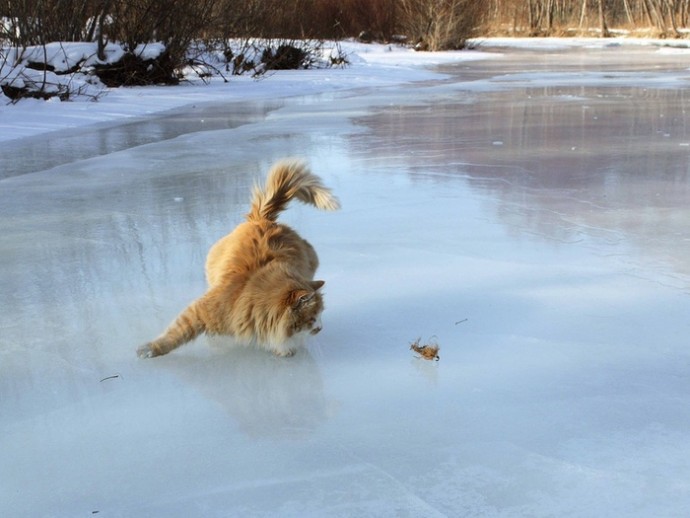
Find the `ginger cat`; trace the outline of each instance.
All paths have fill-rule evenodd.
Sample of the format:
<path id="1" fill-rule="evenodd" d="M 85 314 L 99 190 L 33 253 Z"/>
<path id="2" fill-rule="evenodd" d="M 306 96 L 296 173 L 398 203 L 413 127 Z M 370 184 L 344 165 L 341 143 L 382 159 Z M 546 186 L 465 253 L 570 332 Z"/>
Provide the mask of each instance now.
<path id="1" fill-rule="evenodd" d="M 324 307 L 320 289 L 325 283 L 321 280 L 313 280 L 318 264 L 318 258 L 312 246 L 289 227 L 275 221 L 293 197 L 323 210 L 337 210 L 340 203 L 303 162 L 295 160 L 283 160 L 274 165 L 269 172 L 264 189 L 254 187 L 250 211 L 244 222 L 211 247 L 206 263 L 207 292 L 188 306 L 158 338 L 138 348 L 137 352 L 140 357 L 147 358 L 163 355 L 192 340 L 202 333 L 229 335 L 238 341 L 247 344 L 254 343 L 269 350 L 278 356 L 292 356 L 307 334 L 316 334 L 321 330 L 320 315 Z"/>

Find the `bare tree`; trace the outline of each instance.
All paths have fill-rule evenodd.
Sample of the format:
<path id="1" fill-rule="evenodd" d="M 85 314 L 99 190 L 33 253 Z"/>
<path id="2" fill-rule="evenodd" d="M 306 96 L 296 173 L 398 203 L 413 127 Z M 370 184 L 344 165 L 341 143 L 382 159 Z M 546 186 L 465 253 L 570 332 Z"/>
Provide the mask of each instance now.
<path id="1" fill-rule="evenodd" d="M 610 36 L 610 34 L 606 23 L 605 8 L 605 4 L 606 0 L 598 0 L 599 17 L 600 29 L 600 36 L 605 38 Z"/>

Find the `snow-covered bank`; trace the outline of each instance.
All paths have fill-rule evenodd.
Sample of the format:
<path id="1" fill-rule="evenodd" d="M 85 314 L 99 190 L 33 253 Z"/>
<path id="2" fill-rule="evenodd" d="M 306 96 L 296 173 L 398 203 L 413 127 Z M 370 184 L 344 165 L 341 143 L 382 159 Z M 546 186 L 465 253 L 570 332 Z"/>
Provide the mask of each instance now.
<path id="1" fill-rule="evenodd" d="M 159 86 L 116 88 L 104 89 L 95 100 L 96 91 L 89 91 L 90 95 L 63 102 L 56 98 L 48 100 L 25 99 L 17 103 L 0 106 L 0 142 L 31 136 L 47 132 L 99 123 L 115 123 L 129 118 L 145 116 L 194 104 L 210 102 L 269 100 L 291 96 L 317 94 L 332 91 L 364 87 L 379 88 L 406 82 L 426 80 L 442 76 L 431 72 L 431 66 L 491 57 L 485 53 L 472 51 L 436 53 L 419 53 L 402 46 L 345 42 L 341 44 L 351 64 L 346 67 L 274 72 L 257 79 L 246 76 L 230 76 L 227 82 L 221 76 L 194 80 L 175 86 Z M 83 48 L 75 47 L 71 61 L 83 56 Z"/>
<path id="2" fill-rule="evenodd" d="M 660 53 L 690 53 L 686 41 L 628 38 L 484 38 L 472 42 L 475 50 L 430 53 L 415 51 L 401 45 L 362 44 L 349 41 L 340 44 L 350 63 L 348 67 L 276 72 L 257 80 L 247 76 L 230 76 L 228 82 L 219 76 L 204 79 L 209 83 L 197 79 L 175 86 L 112 88 L 97 92 L 89 90 L 89 95 L 63 102 L 56 98 L 47 101 L 26 99 L 18 103 L 0 106 L 0 142 L 31 136 L 47 132 L 99 123 L 115 123 L 132 118 L 145 116 L 200 103 L 251 100 L 268 100 L 292 96 L 316 94 L 355 88 L 380 88 L 408 82 L 438 79 L 444 77 L 431 69 L 438 66 L 496 57 L 501 48 L 517 48 L 550 51 L 569 48 L 588 48 L 595 49 L 634 46 L 656 47 Z M 63 67 L 67 67 L 87 51 L 76 45 Z"/>

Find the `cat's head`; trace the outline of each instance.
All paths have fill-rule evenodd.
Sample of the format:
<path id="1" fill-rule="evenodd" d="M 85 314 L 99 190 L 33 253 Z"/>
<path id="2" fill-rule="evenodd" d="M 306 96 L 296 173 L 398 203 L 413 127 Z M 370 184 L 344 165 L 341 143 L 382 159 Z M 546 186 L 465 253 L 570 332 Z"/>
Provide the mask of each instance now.
<path id="1" fill-rule="evenodd" d="M 324 281 L 318 280 L 293 287 L 289 292 L 287 299 L 287 303 L 289 307 L 291 326 L 290 335 L 307 332 L 313 335 L 317 334 L 322 329 L 320 315 L 324 308 L 322 295 L 319 290 L 324 285 Z"/>

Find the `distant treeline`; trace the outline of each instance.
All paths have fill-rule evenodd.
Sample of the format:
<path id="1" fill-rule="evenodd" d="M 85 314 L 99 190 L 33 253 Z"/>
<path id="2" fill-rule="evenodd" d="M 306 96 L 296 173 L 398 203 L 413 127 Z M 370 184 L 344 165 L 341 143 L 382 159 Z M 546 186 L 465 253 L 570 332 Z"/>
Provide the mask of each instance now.
<path id="1" fill-rule="evenodd" d="M 47 41 L 81 41 L 101 38 L 129 43 L 141 43 L 145 41 L 182 42 L 191 38 L 230 38 L 339 39 L 358 36 L 363 32 L 369 37 L 379 40 L 390 40 L 397 34 L 405 34 L 414 40 L 443 38 L 445 47 L 460 47 L 465 41 L 467 28 L 478 26 L 480 20 L 477 16 L 484 11 L 484 4 L 475 0 L 0 0 L 0 17 L 5 21 L 2 27 L 4 39 L 20 45 L 42 44 Z"/>
<path id="2" fill-rule="evenodd" d="M 382 41 L 399 40 L 401 36 L 425 49 L 461 48 L 469 37 L 495 35 L 563 35 L 594 30 L 605 36 L 610 29 L 645 29 L 659 36 L 678 36 L 681 29 L 689 25 L 690 0 L 0 0 L 0 37 L 14 46 L 34 45 L 54 41 L 117 41 L 132 45 L 153 41 L 165 42 L 172 53 L 187 46 L 192 39 L 214 39 L 250 37 L 298 39 L 337 39 L 361 36 Z"/>
<path id="3" fill-rule="evenodd" d="M 262 74 L 269 70 L 297 68 L 346 64 L 348 59 L 337 51 L 325 57 L 322 42 L 355 37 L 362 41 L 403 42 L 419 50 L 462 49 L 471 37 L 503 35 L 526 36 L 610 35 L 615 30 L 625 30 L 634 35 L 678 38 L 689 25 L 690 0 L 0 0 L 0 90 L 13 101 L 27 97 L 49 98 L 58 95 L 62 100 L 89 90 L 94 74 L 105 86 L 176 84 L 191 66 L 201 78 L 219 74 Z M 88 55 L 71 50 L 84 45 L 67 45 L 63 42 L 88 42 Z M 55 62 L 55 41 L 65 57 L 61 65 Z M 154 56 L 145 50 L 152 42 L 158 51 Z"/>
<path id="4" fill-rule="evenodd" d="M 681 37 L 681 29 L 690 26 L 690 0 L 485 0 L 486 7 L 484 32 L 490 34 L 494 33 L 524 35 L 561 35 L 584 34 L 596 30 L 601 36 L 608 36 L 611 29 L 627 30 L 633 34 L 638 31 L 644 34 L 662 37 Z"/>

